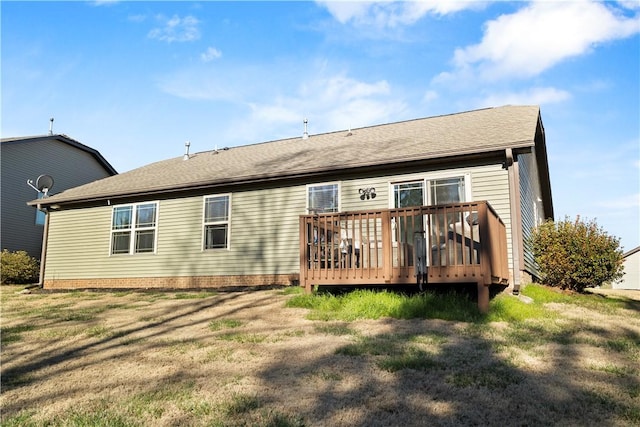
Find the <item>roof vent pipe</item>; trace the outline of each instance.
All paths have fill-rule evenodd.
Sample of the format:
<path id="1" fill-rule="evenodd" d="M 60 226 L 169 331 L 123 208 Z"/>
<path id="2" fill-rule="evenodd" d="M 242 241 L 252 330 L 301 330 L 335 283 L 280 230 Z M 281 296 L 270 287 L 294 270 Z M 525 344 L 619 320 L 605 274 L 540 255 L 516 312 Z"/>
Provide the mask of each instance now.
<path id="1" fill-rule="evenodd" d="M 190 143 L 191 142 L 187 141 L 185 143 L 185 153 L 183 157 L 183 160 L 188 160 L 189 158 L 189 151 Z"/>
<path id="2" fill-rule="evenodd" d="M 52 118 L 54 117 L 50 118 L 50 122 L 49 131 L 48 135 L 53 135 L 53 126 L 54 118 Z"/>
<path id="3" fill-rule="evenodd" d="M 304 124 L 304 130 L 303 134 L 302 139 L 308 139 L 309 137 L 308 131 L 307 128 L 308 120 L 305 118 L 303 122 Z"/>

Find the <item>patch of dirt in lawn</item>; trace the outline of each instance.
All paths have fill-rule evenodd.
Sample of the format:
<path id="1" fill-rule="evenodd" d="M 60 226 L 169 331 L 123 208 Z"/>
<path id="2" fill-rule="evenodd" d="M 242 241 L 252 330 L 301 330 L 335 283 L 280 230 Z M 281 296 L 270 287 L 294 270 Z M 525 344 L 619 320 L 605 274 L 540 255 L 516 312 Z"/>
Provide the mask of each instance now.
<path id="1" fill-rule="evenodd" d="M 364 320 L 349 322 L 306 320 L 307 310 L 284 307 L 290 297 L 280 290 L 203 293 L 87 292 L 18 294 L 15 287 L 2 287 L 2 424 L 27 420 L 35 425 L 60 422 L 74 417 L 103 424 L 115 420 L 142 425 L 309 425 L 313 426 L 474 425 L 640 425 L 640 346 L 640 313 L 636 304 L 607 313 L 561 304 L 549 307 L 559 314 L 559 320 L 510 325 L 505 323 L 473 324 L 435 320 Z"/>

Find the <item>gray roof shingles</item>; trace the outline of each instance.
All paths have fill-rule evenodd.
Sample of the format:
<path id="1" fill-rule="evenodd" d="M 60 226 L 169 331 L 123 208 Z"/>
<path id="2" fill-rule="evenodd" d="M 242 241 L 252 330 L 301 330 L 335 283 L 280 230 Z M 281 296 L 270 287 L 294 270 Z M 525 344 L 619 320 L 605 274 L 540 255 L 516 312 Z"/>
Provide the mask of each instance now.
<path id="1" fill-rule="evenodd" d="M 227 183 L 237 183 L 300 176 L 324 171 L 372 166 L 457 155 L 486 152 L 509 148 L 533 145 L 539 117 L 539 106 L 506 106 L 361 128 L 345 131 L 313 135 L 306 139 L 299 137 L 192 154 L 187 161 L 182 156 L 154 163 L 120 174 L 67 190 L 47 199 L 46 204 L 60 204 L 128 196 L 176 191 Z"/>

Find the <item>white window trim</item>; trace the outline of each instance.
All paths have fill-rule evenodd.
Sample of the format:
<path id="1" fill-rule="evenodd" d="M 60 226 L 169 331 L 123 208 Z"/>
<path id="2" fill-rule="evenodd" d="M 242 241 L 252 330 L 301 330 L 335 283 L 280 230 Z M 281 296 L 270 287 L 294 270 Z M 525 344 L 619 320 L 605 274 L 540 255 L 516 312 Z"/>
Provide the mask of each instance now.
<path id="1" fill-rule="evenodd" d="M 109 256 L 127 256 L 134 255 L 138 256 L 155 254 L 157 253 L 159 218 L 159 201 L 146 201 L 144 202 L 132 203 L 113 205 L 111 210 L 110 227 L 110 231 Z M 131 206 L 133 211 L 131 227 L 127 229 L 131 234 L 129 245 L 129 251 L 126 253 L 120 253 L 116 254 L 112 253 L 113 247 L 113 236 L 114 232 L 121 232 L 124 230 L 114 230 L 113 225 L 113 216 L 116 208 Z M 154 230 L 154 235 L 153 252 L 135 252 L 135 232 L 139 230 L 150 230 Z M 137 211 L 137 206 L 155 204 L 155 225 L 152 227 L 136 227 Z"/>
<path id="2" fill-rule="evenodd" d="M 414 176 L 396 180 L 389 182 L 389 198 L 388 205 L 391 209 L 395 208 L 395 200 L 394 185 L 412 183 L 421 181 L 423 184 L 424 196 L 426 200 L 424 201 L 428 206 L 431 199 L 431 187 L 428 183 L 433 180 L 449 179 L 462 177 L 464 178 L 465 194 L 465 199 L 467 203 L 472 201 L 471 174 L 468 172 L 457 173 L 450 171 L 448 172 L 436 173 L 425 175 L 418 177 Z"/>
<path id="3" fill-rule="evenodd" d="M 330 182 L 323 182 L 311 184 L 306 184 L 305 195 L 305 209 L 308 215 L 312 213 L 309 210 L 309 189 L 313 187 L 325 186 L 330 185 L 337 185 L 338 199 L 338 204 L 336 212 L 342 212 L 342 205 L 341 201 L 342 197 L 342 193 L 341 189 L 342 185 L 341 181 L 332 181 Z"/>
<path id="4" fill-rule="evenodd" d="M 231 248 L 231 238 L 232 206 L 232 193 L 222 193 L 218 194 L 211 194 L 202 197 L 202 212 L 201 219 L 202 223 L 201 232 L 201 243 L 200 247 L 202 252 L 221 251 L 229 251 Z M 206 208 L 206 202 L 208 198 L 213 198 L 224 197 L 228 197 L 228 217 L 227 221 L 205 222 Z M 206 225 L 226 224 L 227 224 L 227 244 L 225 248 L 215 248 L 205 249 L 205 235 Z"/>

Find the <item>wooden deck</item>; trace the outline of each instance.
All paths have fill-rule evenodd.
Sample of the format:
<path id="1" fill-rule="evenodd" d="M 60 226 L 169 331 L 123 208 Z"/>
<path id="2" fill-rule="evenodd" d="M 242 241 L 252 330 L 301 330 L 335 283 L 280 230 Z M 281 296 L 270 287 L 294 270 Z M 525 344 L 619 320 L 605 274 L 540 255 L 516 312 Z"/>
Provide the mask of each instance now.
<path id="1" fill-rule="evenodd" d="M 478 284 L 478 301 L 481 312 L 488 309 L 489 293 L 488 286 L 492 284 L 506 284 L 509 277 L 505 225 L 488 203 L 483 201 L 470 203 L 308 215 L 300 216 L 300 282 L 309 293 L 313 285 L 396 285 L 401 284 L 472 283 Z"/>

